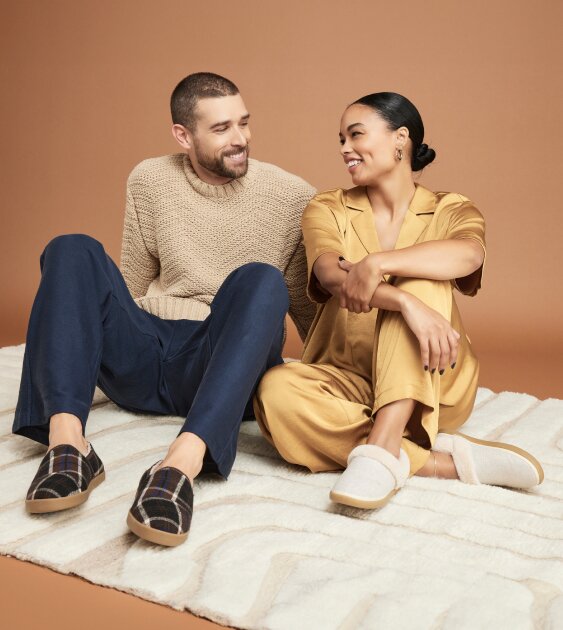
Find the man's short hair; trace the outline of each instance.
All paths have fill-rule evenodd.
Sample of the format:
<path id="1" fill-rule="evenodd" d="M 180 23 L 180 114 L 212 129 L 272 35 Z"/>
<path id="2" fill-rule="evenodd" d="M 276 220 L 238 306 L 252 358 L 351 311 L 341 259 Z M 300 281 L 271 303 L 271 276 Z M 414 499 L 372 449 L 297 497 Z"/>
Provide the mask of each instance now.
<path id="1" fill-rule="evenodd" d="M 199 100 L 205 98 L 213 98 L 239 94 L 239 90 L 233 82 L 217 74 L 206 72 L 200 72 L 189 75 L 180 81 L 173 91 L 170 104 L 173 123 L 182 125 L 193 131 L 196 126 L 196 115 L 195 110 Z"/>

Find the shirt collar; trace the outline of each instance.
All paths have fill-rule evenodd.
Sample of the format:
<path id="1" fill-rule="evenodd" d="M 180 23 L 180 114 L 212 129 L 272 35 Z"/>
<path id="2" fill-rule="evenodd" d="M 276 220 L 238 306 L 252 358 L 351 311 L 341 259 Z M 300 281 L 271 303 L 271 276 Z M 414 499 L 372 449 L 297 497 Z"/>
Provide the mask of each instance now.
<path id="1" fill-rule="evenodd" d="M 417 215 L 424 214 L 433 214 L 437 204 L 437 197 L 435 193 L 418 183 L 415 183 L 415 192 L 409 204 L 409 210 Z M 372 210 L 365 186 L 358 186 L 346 191 L 346 207 L 362 211 Z"/>

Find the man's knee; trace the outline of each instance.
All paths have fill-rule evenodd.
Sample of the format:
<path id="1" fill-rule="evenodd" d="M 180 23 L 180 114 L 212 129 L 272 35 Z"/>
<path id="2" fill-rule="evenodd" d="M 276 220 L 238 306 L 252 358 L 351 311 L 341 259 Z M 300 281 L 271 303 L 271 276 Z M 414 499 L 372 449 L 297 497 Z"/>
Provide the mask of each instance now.
<path id="1" fill-rule="evenodd" d="M 237 283 L 246 291 L 253 295 L 261 297 L 266 297 L 268 305 L 278 305 L 283 311 L 287 311 L 289 304 L 289 299 L 287 287 L 282 272 L 272 265 L 258 262 L 252 262 L 243 265 L 234 270 L 229 278 L 232 281 Z"/>
<path id="2" fill-rule="evenodd" d="M 56 250 L 57 252 L 64 253 L 80 251 L 86 249 L 93 249 L 98 251 L 103 248 L 102 244 L 94 238 L 85 234 L 64 234 L 55 237 L 47 244 L 44 251 L 49 251 Z"/>
<path id="3" fill-rule="evenodd" d="M 77 268 L 83 268 L 84 257 L 83 254 L 87 252 L 93 255 L 88 258 L 98 259 L 106 254 L 102 244 L 94 238 L 84 234 L 63 234 L 55 237 L 47 244 L 40 257 L 41 270 L 43 267 L 45 257 L 53 258 L 59 261 L 64 261 L 64 265 L 70 266 L 75 260 Z"/>

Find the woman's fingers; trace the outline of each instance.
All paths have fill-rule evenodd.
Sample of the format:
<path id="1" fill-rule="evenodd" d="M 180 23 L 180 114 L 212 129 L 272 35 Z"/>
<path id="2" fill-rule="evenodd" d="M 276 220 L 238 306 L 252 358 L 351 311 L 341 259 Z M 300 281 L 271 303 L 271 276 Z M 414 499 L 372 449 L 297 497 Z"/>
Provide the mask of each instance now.
<path id="1" fill-rule="evenodd" d="M 449 366 L 453 369 L 457 361 L 460 334 L 456 331 L 452 329 L 452 333 L 457 333 L 457 337 L 453 334 L 449 335 L 450 355 L 449 362 Z"/>
<path id="2" fill-rule="evenodd" d="M 425 338 L 420 341 L 421 356 L 423 368 L 427 371 L 429 368 L 430 358 L 429 343 L 427 338 Z"/>
<path id="3" fill-rule="evenodd" d="M 448 336 L 439 338 L 440 352 L 440 358 L 438 367 L 440 375 L 442 375 L 449 363 L 450 351 L 450 346 Z"/>
<path id="4" fill-rule="evenodd" d="M 429 369 L 433 374 L 438 367 L 440 362 L 441 350 L 439 340 L 435 338 L 429 340 L 430 356 Z"/>

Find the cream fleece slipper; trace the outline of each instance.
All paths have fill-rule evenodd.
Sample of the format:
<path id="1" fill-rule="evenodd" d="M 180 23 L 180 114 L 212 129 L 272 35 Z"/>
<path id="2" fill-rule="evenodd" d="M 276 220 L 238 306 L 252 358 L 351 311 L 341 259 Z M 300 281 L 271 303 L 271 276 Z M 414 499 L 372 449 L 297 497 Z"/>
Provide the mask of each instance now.
<path id="1" fill-rule="evenodd" d="M 401 448 L 399 460 L 382 447 L 366 444 L 355 447 L 349 454 L 346 469 L 339 478 L 330 493 L 330 497 L 332 501 L 359 508 L 370 509 L 381 507 L 403 486 L 408 477 L 410 469 L 410 462 L 405 452 Z"/>
<path id="2" fill-rule="evenodd" d="M 432 450 L 451 454 L 460 480 L 465 483 L 496 485 L 512 488 L 527 489 L 540 484 L 544 478 L 544 473 L 540 463 L 529 453 L 515 446 L 506 443 L 485 441 L 459 433 L 452 434 L 446 433 L 438 433 Z"/>

